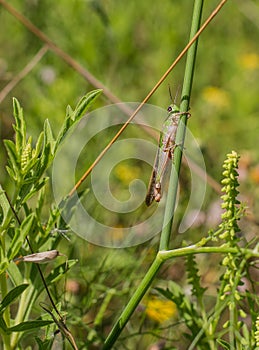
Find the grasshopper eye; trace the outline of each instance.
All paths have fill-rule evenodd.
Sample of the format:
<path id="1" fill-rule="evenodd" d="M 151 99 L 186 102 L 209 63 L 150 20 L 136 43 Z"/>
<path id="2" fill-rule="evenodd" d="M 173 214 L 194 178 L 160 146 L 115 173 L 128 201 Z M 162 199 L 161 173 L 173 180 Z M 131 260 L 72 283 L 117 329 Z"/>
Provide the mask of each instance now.
<path id="1" fill-rule="evenodd" d="M 169 112 L 173 111 L 172 110 L 172 107 L 170 105 L 167 110 Z"/>

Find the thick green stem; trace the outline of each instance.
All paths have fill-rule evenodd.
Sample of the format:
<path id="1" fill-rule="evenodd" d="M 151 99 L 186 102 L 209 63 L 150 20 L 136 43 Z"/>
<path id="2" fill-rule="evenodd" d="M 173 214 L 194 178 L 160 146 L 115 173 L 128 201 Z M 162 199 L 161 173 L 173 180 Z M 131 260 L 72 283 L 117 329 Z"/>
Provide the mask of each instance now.
<path id="1" fill-rule="evenodd" d="M 178 180 L 180 171 L 182 155 L 182 150 L 184 146 L 184 142 L 186 129 L 186 123 L 188 118 L 187 114 L 181 118 L 176 137 L 176 144 L 180 146 L 175 149 L 174 160 L 172 167 L 167 198 L 166 206 L 165 210 L 163 230 L 162 229 L 160 244 L 160 250 L 168 250 L 169 245 L 176 203 L 178 184 Z M 186 64 L 182 94 L 180 109 L 181 112 L 187 112 L 189 109 L 189 105 L 192 85 L 195 63 L 198 41 L 197 39 L 188 51 L 187 55 Z M 195 0 L 190 37 L 191 39 L 199 29 L 200 25 L 203 4 L 203 0 Z"/>
<path id="2" fill-rule="evenodd" d="M 227 253 L 236 254 L 240 254 L 240 253 L 245 256 L 246 256 L 246 260 L 253 257 L 255 258 L 259 258 L 259 252 L 254 250 L 244 248 L 234 247 L 230 247 L 226 245 L 218 246 L 220 247 L 214 246 L 202 247 L 198 245 L 193 245 L 191 246 L 185 247 L 172 250 L 164 251 L 160 251 L 158 252 L 158 256 L 164 261 L 166 261 L 173 258 L 179 257 L 196 254 L 210 254 L 214 253 L 221 254 L 229 254 Z"/>
<path id="3" fill-rule="evenodd" d="M 179 126 L 176 138 L 176 143 L 182 147 L 177 147 L 175 157 L 174 167 L 172 167 L 172 171 L 167 200 L 164 219 L 164 223 L 169 223 L 164 226 L 161 236 L 160 250 L 167 250 L 168 248 L 176 200 L 178 176 L 180 170 L 181 160 L 181 148 L 183 147 L 185 132 L 185 126 L 187 119 L 187 114 L 182 118 L 183 122 Z M 163 262 L 158 252 L 158 255 L 142 281 L 112 329 L 105 342 L 103 348 L 104 350 L 111 349 L 123 329 L 127 323 L 130 317 L 147 291 L 160 268 Z M 187 55 L 186 68 L 182 94 L 182 102 L 180 107 L 180 111 L 187 112 L 189 108 L 189 102 L 194 68 L 197 45 L 197 40 L 189 50 Z M 202 9 L 203 4 L 203 0 L 195 0 L 194 11 L 192 22 L 190 37 L 192 38 L 199 29 Z"/>
<path id="4" fill-rule="evenodd" d="M 106 340 L 104 344 L 103 350 L 111 349 L 113 345 L 131 316 L 135 310 L 141 300 L 149 288 L 152 282 L 160 268 L 163 261 L 157 256 L 150 268 L 141 282 L 137 289 L 124 309 L 121 315 L 115 324 Z"/>

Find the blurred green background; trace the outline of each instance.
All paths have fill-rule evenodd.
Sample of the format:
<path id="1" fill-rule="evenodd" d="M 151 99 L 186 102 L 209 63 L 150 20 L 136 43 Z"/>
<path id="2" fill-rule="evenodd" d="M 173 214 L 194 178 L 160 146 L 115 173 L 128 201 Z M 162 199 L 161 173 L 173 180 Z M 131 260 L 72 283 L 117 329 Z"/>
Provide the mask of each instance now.
<path id="1" fill-rule="evenodd" d="M 189 0 L 140 1 L 68 0 L 57 1 L 13 0 L 11 5 L 20 12 L 42 31 L 58 46 L 84 67 L 123 102 L 140 102 L 147 94 L 188 42 L 193 3 Z M 250 214 L 255 221 L 259 221 L 258 205 L 259 161 L 258 143 L 259 139 L 259 40 L 259 6 L 257 1 L 249 0 L 228 2 L 199 39 L 198 53 L 191 100 L 191 116 L 188 126 L 198 141 L 202 150 L 209 175 L 219 182 L 221 178 L 221 167 L 226 154 L 233 149 L 241 154 L 240 167 L 240 177 L 242 196 L 248 204 Z M 11 187 L 5 173 L 6 154 L 1 140 L 13 137 L 12 96 L 17 97 L 23 107 L 28 126 L 28 135 L 37 136 L 42 129 L 44 120 L 48 118 L 56 133 L 64 118 L 66 106 L 70 104 L 74 107 L 79 98 L 87 92 L 96 88 L 53 52 L 49 50 L 26 76 L 5 96 L 3 88 L 18 75 L 44 45 L 37 37 L 0 5 L 0 19 L 1 23 L 0 40 L 1 51 L 0 62 L 0 86 L 1 92 L 0 117 L 1 147 L 0 152 L 1 168 L 0 181 L 7 188 Z M 102 248 L 94 247 L 74 236 L 70 254 L 80 258 L 80 277 L 74 282 L 80 285 L 84 295 L 95 293 L 96 300 L 103 300 L 103 286 L 110 285 L 128 293 L 130 287 L 138 283 L 140 265 L 143 274 L 155 251 L 157 238 L 151 243 L 121 252 L 107 252 Z M 148 102 L 164 108 L 170 103 L 168 83 L 174 93 L 182 84 L 185 59 L 183 59 Z M 127 188 L 130 181 L 136 177 L 144 177 L 147 184 L 150 173 L 150 167 L 123 162 L 119 172 L 115 173 L 114 181 Z M 210 221 L 211 209 L 219 196 L 209 186 L 204 208 L 207 226 L 213 227 L 214 222 Z M 81 318 L 83 313 L 88 321 L 93 317 L 92 304 L 90 313 L 89 301 L 81 301 L 85 308 L 75 311 Z M 203 19 L 207 18 L 219 1 L 205 1 Z M 102 107 L 111 102 L 103 95 L 95 103 L 94 108 Z M 168 275 L 161 274 L 161 280 L 172 277 L 176 280 L 182 276 L 176 272 L 178 266 Z M 101 150 L 113 135 L 112 130 L 98 145 Z M 117 304 L 115 312 L 112 307 L 107 317 L 107 324 L 119 311 Z M 129 281 L 121 283 L 120 268 L 125 276 L 130 272 Z M 89 151 L 84 170 L 95 159 Z M 99 273 L 104 260 L 110 268 Z M 119 226 L 125 223 L 121 215 L 115 224 Z M 203 226 L 198 226 L 197 234 L 201 234 Z M 180 237 L 173 245 L 178 244 L 184 237 Z M 188 175 L 182 179 L 188 184 Z M 136 267 L 136 255 L 140 261 Z M 99 287 L 91 286 L 94 281 Z M 114 256 L 109 262 L 108 255 Z M 182 196 L 187 199 L 188 192 Z M 184 238 L 189 239 L 188 232 Z"/>
<path id="2" fill-rule="evenodd" d="M 188 40 L 192 11 L 192 2 L 188 0 L 182 1 L 163 1 L 162 7 L 159 1 L 148 2 L 100 1 L 63 1 L 54 3 L 50 1 L 12 1 L 12 5 L 38 27 L 58 46 L 88 70 L 122 101 L 141 101 L 184 47 Z M 258 5 L 254 0 L 228 2 L 200 38 L 191 105 L 192 118 L 189 127 L 204 149 L 205 158 L 209 163 L 211 175 L 219 175 L 217 170 L 227 152 L 234 148 L 239 152 L 250 151 L 253 162 L 258 160 L 256 145 L 258 126 L 257 111 L 259 57 L 258 38 Z M 38 134 L 45 119 L 49 118 L 56 131 L 64 116 L 66 104 L 74 105 L 81 95 L 93 88 L 87 81 L 70 67 L 52 51 L 48 51 L 37 64 L 1 102 L 1 138 L 12 137 L 12 111 L 11 96 L 17 97 L 24 108 L 29 127 L 28 133 Z M 44 44 L 2 7 L 0 13 L 2 30 L 0 34 L 1 50 L 0 69 L 1 89 L 24 68 Z M 163 84 L 152 97 L 149 102 L 164 108 L 170 103 L 168 88 L 169 83 L 174 93 L 182 83 L 184 64 L 183 59 Z M 204 6 L 203 18 L 207 17 L 218 2 L 212 0 Z M 104 105 L 109 102 L 105 98 L 97 104 Z M 1 173 L 1 180 L 5 174 Z"/>

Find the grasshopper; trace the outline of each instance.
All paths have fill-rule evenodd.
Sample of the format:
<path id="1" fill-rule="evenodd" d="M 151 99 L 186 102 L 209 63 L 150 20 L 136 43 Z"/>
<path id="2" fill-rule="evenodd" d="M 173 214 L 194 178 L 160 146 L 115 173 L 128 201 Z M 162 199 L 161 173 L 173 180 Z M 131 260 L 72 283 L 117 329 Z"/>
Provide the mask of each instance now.
<path id="1" fill-rule="evenodd" d="M 174 151 L 177 145 L 175 141 L 179 120 L 182 115 L 186 114 L 190 117 L 190 113 L 186 112 L 181 112 L 175 103 L 173 103 L 167 108 L 168 116 L 163 125 L 163 130 L 160 135 L 159 143 L 159 147 L 156 156 L 155 162 L 149 184 L 148 190 L 145 201 L 147 206 L 150 206 L 154 200 L 158 203 L 161 199 L 162 195 L 161 189 L 162 185 L 162 181 L 167 167 L 170 161 L 173 161 L 174 155 Z"/>

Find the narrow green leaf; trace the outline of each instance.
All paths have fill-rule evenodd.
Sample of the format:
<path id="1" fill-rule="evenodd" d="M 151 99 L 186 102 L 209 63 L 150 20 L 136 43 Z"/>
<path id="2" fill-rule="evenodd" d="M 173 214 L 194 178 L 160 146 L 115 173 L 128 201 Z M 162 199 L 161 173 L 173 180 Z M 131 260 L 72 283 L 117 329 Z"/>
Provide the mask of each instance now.
<path id="1" fill-rule="evenodd" d="M 53 156 L 51 152 L 51 148 L 50 144 L 47 144 L 44 148 L 40 158 L 38 158 L 39 161 L 35 167 L 35 176 L 39 179 L 43 174 L 46 170 L 50 164 L 50 163 L 53 158 Z"/>
<path id="2" fill-rule="evenodd" d="M 34 218 L 35 220 L 35 216 L 34 212 L 32 213 L 25 218 L 21 224 L 20 228 L 21 232 L 24 237 L 28 234 L 31 229 L 33 222 Z"/>
<path id="3" fill-rule="evenodd" d="M 0 265 L 0 274 L 6 273 L 5 272 L 9 265 L 9 262 L 7 258 L 6 257 L 2 257 L 4 258 L 1 258 Z"/>
<path id="4" fill-rule="evenodd" d="M 35 213 L 32 213 L 26 217 L 19 228 L 16 228 L 15 234 L 10 245 L 7 256 L 8 256 L 9 260 L 12 260 L 18 253 L 26 237 L 32 229 L 35 217 Z"/>
<path id="5" fill-rule="evenodd" d="M 2 219 L 1 223 L 2 222 L 6 219 L 8 212 L 10 208 L 10 205 L 7 199 L 5 192 L 0 184 L 0 205 L 2 209 L 3 217 L 2 215 Z"/>
<path id="6" fill-rule="evenodd" d="M 69 117 L 67 117 L 64 122 L 62 127 L 58 135 L 57 140 L 55 146 L 55 153 L 56 151 L 58 146 L 62 141 L 65 135 L 68 131 L 71 125 L 71 118 Z"/>
<path id="7" fill-rule="evenodd" d="M 38 328 L 44 327 L 48 325 L 53 323 L 53 321 L 51 320 L 36 320 L 34 321 L 26 321 L 19 324 L 15 326 L 8 328 L 8 331 L 11 332 L 22 332 L 27 331 Z"/>
<path id="8" fill-rule="evenodd" d="M 73 125 L 80 120 L 80 119 L 84 114 L 86 112 L 87 108 L 89 108 L 97 97 L 101 94 L 102 90 L 101 89 L 97 89 L 90 92 L 80 99 L 74 111 L 72 110 L 70 106 L 67 107 L 66 116 L 66 118 L 60 131 L 57 138 L 55 146 L 55 153 L 56 151 L 58 146 L 62 141 L 65 136 L 65 135 L 71 127 Z"/>
<path id="9" fill-rule="evenodd" d="M 42 221 L 41 220 L 41 214 L 44 204 L 46 194 L 45 191 L 46 188 L 42 188 L 42 189 L 39 193 L 37 202 L 35 210 L 38 222 Z"/>
<path id="10" fill-rule="evenodd" d="M 33 182 L 31 180 L 33 179 L 27 179 L 27 183 L 24 184 L 21 188 L 18 195 L 16 203 L 16 207 L 20 207 L 22 203 L 26 202 L 25 201 L 24 199 L 27 195 L 29 198 L 33 195 L 31 193 L 33 190 Z"/>
<path id="11" fill-rule="evenodd" d="M 10 151 L 10 156 L 12 160 L 14 158 L 17 162 L 18 155 L 16 151 L 15 144 L 14 145 L 13 141 L 9 140 L 4 140 L 4 143 L 6 147 L 8 154 L 8 156 Z"/>
<path id="12" fill-rule="evenodd" d="M 16 132 L 16 150 L 18 151 L 22 151 L 26 143 L 26 126 L 23 114 L 23 110 L 20 105 L 17 99 L 15 98 L 13 98 L 13 112 L 15 120 L 15 124 L 14 128 Z"/>
<path id="13" fill-rule="evenodd" d="M 38 183 L 38 184 L 35 185 L 35 191 L 38 192 L 39 192 L 40 189 L 46 184 L 49 179 L 49 177 L 45 177 L 41 179 Z"/>
<path id="14" fill-rule="evenodd" d="M 3 329 L 4 332 L 7 333 L 7 327 L 5 322 L 3 318 L 3 316 L 4 315 L 0 314 L 0 328 Z"/>
<path id="15" fill-rule="evenodd" d="M 71 120 L 77 121 L 83 116 L 86 111 L 92 104 L 95 100 L 102 92 L 101 88 L 90 92 L 80 99 L 75 109 L 74 114 L 71 118 L 73 119 Z"/>
<path id="16" fill-rule="evenodd" d="M 230 348 L 231 348 L 229 343 L 222 339 L 217 339 L 217 343 L 222 346 L 223 349 L 230 350 Z"/>
<path id="17" fill-rule="evenodd" d="M 36 144 L 35 149 L 33 153 L 33 156 L 36 158 L 40 155 L 42 148 L 44 137 L 44 132 L 41 132 L 39 136 Z"/>
<path id="18" fill-rule="evenodd" d="M 68 104 L 66 111 L 66 119 L 71 119 L 72 116 L 74 112 L 71 106 L 69 105 Z"/>
<path id="19" fill-rule="evenodd" d="M 71 269 L 71 267 L 77 264 L 78 260 L 74 259 L 73 260 L 69 260 L 62 264 L 58 266 L 53 270 L 51 272 L 46 279 L 47 283 L 51 283 L 56 282 L 61 278 L 63 277 L 63 275 L 67 273 L 67 271 Z"/>
<path id="20" fill-rule="evenodd" d="M 17 265 L 14 263 L 10 263 L 7 270 L 8 275 L 10 279 L 14 286 L 15 285 L 19 285 L 23 283 L 24 279 L 24 277 L 21 272 Z"/>
<path id="21" fill-rule="evenodd" d="M 20 171 L 20 157 L 17 153 L 14 143 L 10 140 L 4 140 L 4 144 L 8 155 L 8 160 L 9 166 L 16 174 L 16 178 Z"/>
<path id="22" fill-rule="evenodd" d="M 30 191 L 28 191 L 27 195 L 26 195 L 23 197 L 21 202 L 22 204 L 27 202 L 28 200 L 29 199 L 43 187 L 47 182 L 49 178 L 47 177 L 44 178 L 39 181 L 39 182 L 34 185 L 30 187 Z"/>
<path id="23" fill-rule="evenodd" d="M 36 176 L 32 176 L 29 174 L 24 178 L 23 185 L 24 183 L 23 195 L 23 197 L 25 193 L 26 195 L 27 191 L 25 189 L 26 186 L 24 185 L 35 184 L 38 180 L 38 176 L 34 175 Z M 32 188 L 31 185 L 30 188 Z"/>
<path id="24" fill-rule="evenodd" d="M 38 177 L 35 170 L 40 162 L 40 159 L 34 155 L 32 155 L 30 159 L 28 159 L 26 164 L 23 168 L 22 171 L 25 176 L 24 181 L 23 183 L 27 183 L 34 182 Z M 33 177 L 32 175 L 33 173 Z"/>
<path id="25" fill-rule="evenodd" d="M 17 177 L 14 171 L 13 172 L 13 168 L 12 170 L 7 164 L 6 169 L 11 179 L 14 179 L 14 181 L 17 181 Z"/>
<path id="26" fill-rule="evenodd" d="M 55 141 L 53 135 L 51 127 L 49 122 L 48 119 L 46 119 L 44 125 L 44 145 L 48 145 L 49 143 L 51 152 L 53 154 L 54 149 L 55 145 Z"/>
<path id="27" fill-rule="evenodd" d="M 9 305 L 15 301 L 23 292 L 28 286 L 28 284 L 23 284 L 14 288 L 5 296 L 0 305 L 0 312 L 4 312 L 2 311 Z"/>
<path id="28" fill-rule="evenodd" d="M 37 337 L 35 338 L 39 347 L 39 350 L 51 350 L 54 340 L 54 339 L 53 335 L 51 339 L 46 339 L 43 341 L 39 338 Z"/>
<path id="29" fill-rule="evenodd" d="M 7 254 L 9 261 L 11 261 L 19 252 L 21 247 L 24 242 L 25 237 L 22 237 L 21 233 L 20 228 L 16 228 L 15 230 L 15 234 L 13 238 Z"/>

